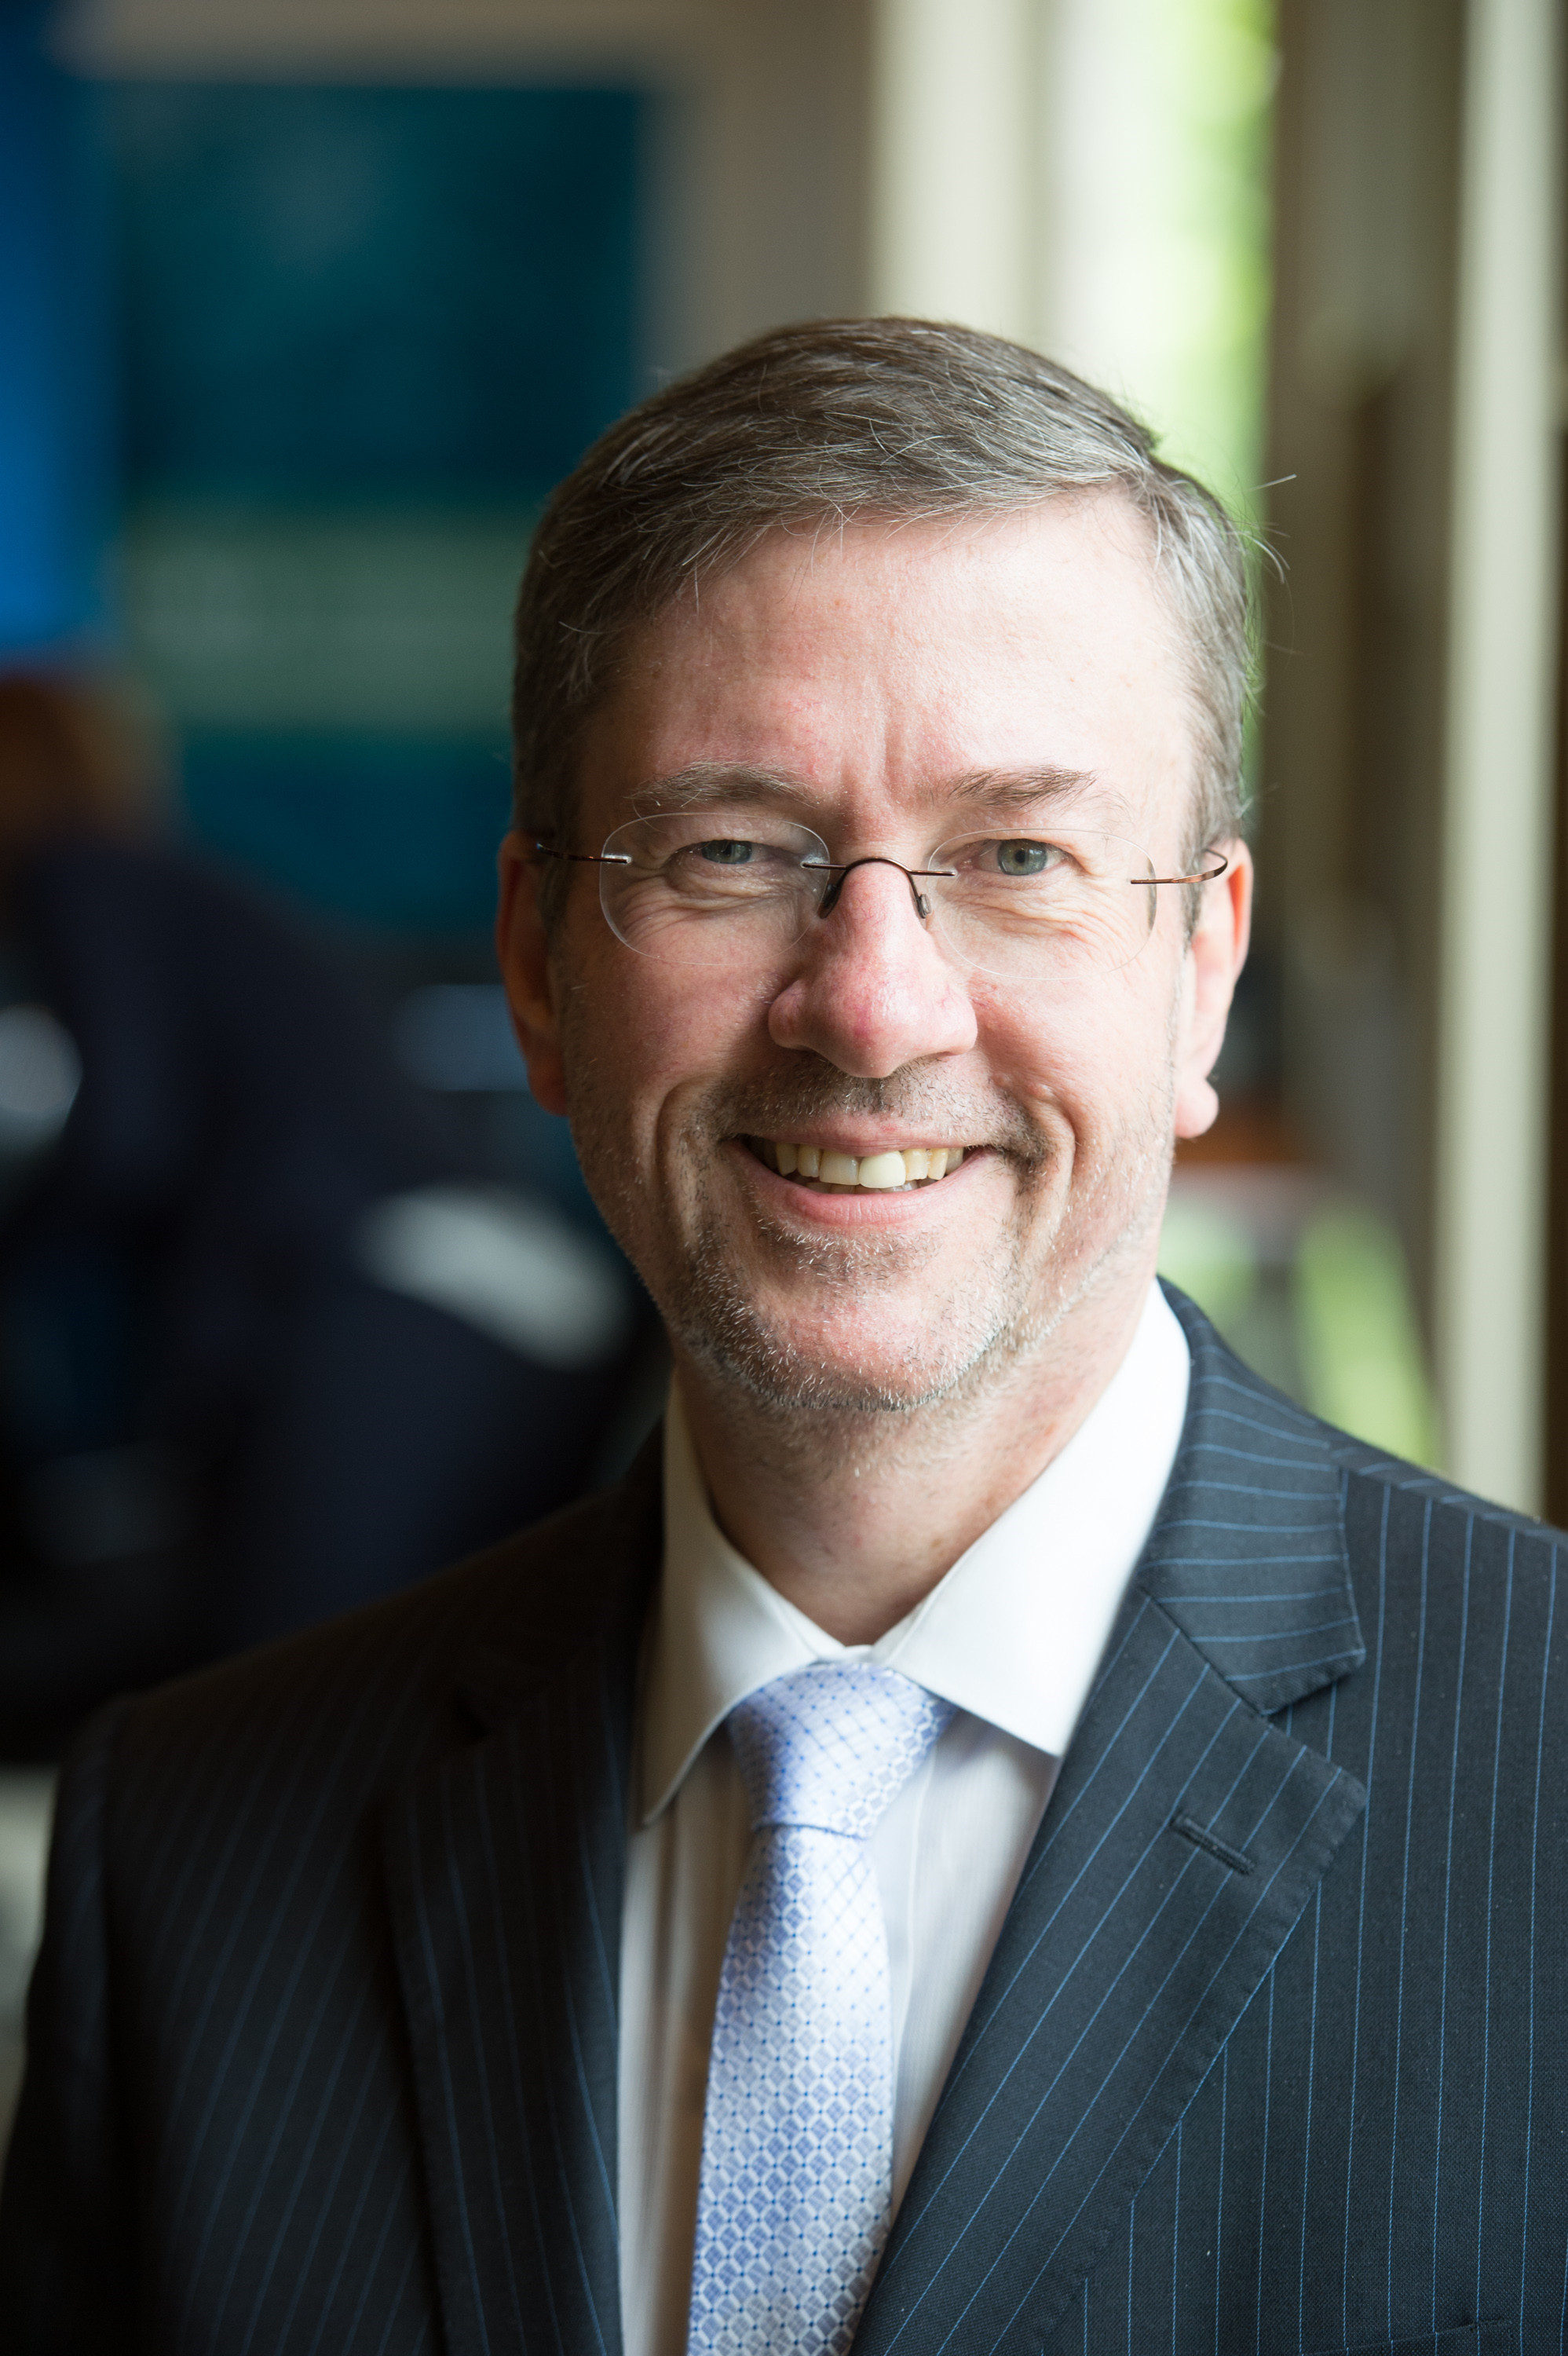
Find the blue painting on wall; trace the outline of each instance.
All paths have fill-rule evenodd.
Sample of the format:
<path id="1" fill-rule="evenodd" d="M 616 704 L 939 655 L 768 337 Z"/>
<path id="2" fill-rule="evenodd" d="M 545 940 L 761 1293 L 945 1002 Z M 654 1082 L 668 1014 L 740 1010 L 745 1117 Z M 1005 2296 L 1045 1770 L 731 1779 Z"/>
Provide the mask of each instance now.
<path id="1" fill-rule="evenodd" d="M 133 490 L 340 498 L 538 492 L 560 477 L 635 392 L 638 93 L 625 89 L 412 89 L 176 85 L 122 85 L 114 100 L 122 228 L 127 473 Z"/>
<path id="2" fill-rule="evenodd" d="M 125 526 L 120 570 L 128 640 L 182 744 L 187 826 L 211 849 L 324 908 L 405 932 L 483 928 L 493 906 L 495 841 L 506 821 L 507 617 L 538 502 L 637 391 L 642 95 L 630 88 L 432 88 L 123 83 L 109 92 L 116 191 Z"/>

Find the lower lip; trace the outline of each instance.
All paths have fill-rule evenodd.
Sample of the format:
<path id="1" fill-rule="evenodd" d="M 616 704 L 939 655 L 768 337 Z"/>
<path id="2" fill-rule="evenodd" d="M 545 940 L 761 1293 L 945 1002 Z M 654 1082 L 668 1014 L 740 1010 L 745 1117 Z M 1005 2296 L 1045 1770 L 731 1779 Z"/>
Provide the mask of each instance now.
<path id="1" fill-rule="evenodd" d="M 970 1174 L 990 1158 L 984 1148 L 966 1148 L 964 1162 L 951 1173 L 935 1182 L 899 1189 L 827 1193 L 800 1183 L 772 1170 L 739 1141 L 731 1140 L 726 1150 L 738 1158 L 765 1199 L 786 1208 L 802 1222 L 833 1228 L 889 1227 L 915 1222 L 931 1215 L 933 1205 L 964 1184 Z"/>

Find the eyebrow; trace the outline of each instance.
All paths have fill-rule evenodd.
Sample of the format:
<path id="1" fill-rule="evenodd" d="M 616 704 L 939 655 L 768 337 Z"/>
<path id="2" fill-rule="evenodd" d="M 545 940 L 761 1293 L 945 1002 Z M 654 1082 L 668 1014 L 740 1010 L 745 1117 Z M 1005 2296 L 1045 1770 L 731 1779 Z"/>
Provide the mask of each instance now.
<path id="1" fill-rule="evenodd" d="M 628 798 L 638 815 L 707 807 L 723 801 L 766 807 L 816 798 L 816 788 L 804 777 L 755 766 L 698 762 L 665 776 L 645 781 Z M 1099 787 L 1095 773 L 1044 765 L 1023 771 L 977 771 L 930 786 L 923 798 L 929 807 L 939 809 L 955 804 L 1010 814 L 1030 811 Z"/>
<path id="2" fill-rule="evenodd" d="M 992 809 L 1012 812 L 1025 811 L 1099 787 L 1095 773 L 1047 765 L 1018 772 L 981 771 L 947 783 L 942 790 L 942 799 L 980 805 Z"/>
<path id="3" fill-rule="evenodd" d="M 763 806 L 797 800 L 812 792 L 807 780 L 753 766 L 721 763 L 697 763 L 667 776 L 644 781 L 627 798 L 635 814 L 642 816 L 735 801 Z"/>

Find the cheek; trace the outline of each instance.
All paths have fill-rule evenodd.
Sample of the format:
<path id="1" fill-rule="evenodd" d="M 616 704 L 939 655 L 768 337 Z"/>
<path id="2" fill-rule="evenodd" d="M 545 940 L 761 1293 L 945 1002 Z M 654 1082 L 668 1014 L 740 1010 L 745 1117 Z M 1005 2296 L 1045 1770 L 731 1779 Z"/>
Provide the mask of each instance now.
<path id="1" fill-rule="evenodd" d="M 1115 1139 L 1147 1127 L 1152 1110 L 1168 1097 L 1171 1068 L 1171 997 L 1175 978 L 1160 965 L 1107 976 L 1092 993 L 1068 998 L 1041 993 L 1031 1001 L 1015 994 L 990 1006 L 986 1027 L 992 1070 L 1000 1086 L 1047 1128 L 1063 1124 L 1086 1146 L 1094 1137 Z"/>
<path id="2" fill-rule="evenodd" d="M 656 1150 L 658 1137 L 686 1097 L 717 1076 L 731 1075 L 745 1064 L 747 1040 L 763 1038 L 763 1010 L 755 999 L 739 1000 L 700 976 L 677 975 L 654 959 L 638 956 L 607 938 L 588 943 L 564 1000 L 563 1038 L 569 1110 L 585 1162 L 595 1147 L 612 1139 L 645 1167 Z"/>

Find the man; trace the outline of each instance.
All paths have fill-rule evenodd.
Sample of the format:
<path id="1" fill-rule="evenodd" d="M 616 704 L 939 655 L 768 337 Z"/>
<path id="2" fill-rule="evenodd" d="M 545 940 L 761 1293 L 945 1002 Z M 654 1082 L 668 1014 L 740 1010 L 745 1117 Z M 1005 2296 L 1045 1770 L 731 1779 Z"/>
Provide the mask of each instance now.
<path id="1" fill-rule="evenodd" d="M 780 332 L 657 396 L 592 451 L 544 520 L 519 605 L 518 826 L 504 854 L 501 953 L 537 1096 L 570 1117 L 589 1182 L 665 1315 L 677 1370 L 665 1431 L 620 1490 L 375 1611 L 112 1712 L 68 1770 L 0 2247 L 4 2308 L 27 2351 L 727 2351 L 1557 2349 L 1565 2276 L 1563 1647 L 1552 1537 L 1326 1430 L 1248 1374 L 1153 1270 L 1173 1141 L 1212 1119 L 1211 1069 L 1246 940 L 1250 869 L 1235 807 L 1245 660 L 1242 560 L 1224 516 L 1111 403 L 1027 351 L 963 331 L 890 319 Z"/>

